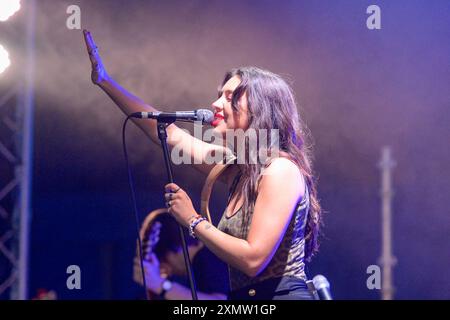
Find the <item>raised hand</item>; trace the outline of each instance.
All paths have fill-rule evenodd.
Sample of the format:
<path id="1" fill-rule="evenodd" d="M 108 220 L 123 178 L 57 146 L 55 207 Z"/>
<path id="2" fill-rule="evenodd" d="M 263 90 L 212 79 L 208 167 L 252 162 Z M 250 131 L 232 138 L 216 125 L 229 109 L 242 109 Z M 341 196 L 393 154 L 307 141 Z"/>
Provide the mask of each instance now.
<path id="1" fill-rule="evenodd" d="M 91 78 L 93 83 L 97 85 L 101 84 L 104 81 L 108 79 L 108 75 L 105 69 L 100 56 L 98 52 L 98 48 L 95 43 L 90 32 L 86 30 L 83 30 L 84 38 L 87 49 L 92 66 Z"/>

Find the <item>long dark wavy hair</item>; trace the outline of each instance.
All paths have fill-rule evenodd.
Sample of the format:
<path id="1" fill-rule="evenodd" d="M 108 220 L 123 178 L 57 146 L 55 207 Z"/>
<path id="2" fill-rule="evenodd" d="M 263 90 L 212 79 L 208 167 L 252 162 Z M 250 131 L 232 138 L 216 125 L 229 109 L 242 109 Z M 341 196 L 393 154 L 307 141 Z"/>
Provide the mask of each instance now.
<path id="1" fill-rule="evenodd" d="M 320 227 L 322 223 L 322 212 L 317 196 L 316 186 L 311 164 L 311 146 L 306 143 L 306 138 L 310 136 L 305 133 L 306 127 L 299 119 L 296 102 L 291 88 L 281 77 L 271 72 L 254 67 L 241 67 L 227 72 L 223 81 L 222 86 L 233 76 L 238 76 L 242 81 L 233 93 L 231 104 L 234 111 L 240 113 L 239 99 L 246 93 L 248 102 L 249 129 L 253 129 L 257 132 L 262 129 L 278 129 L 279 134 L 277 144 L 278 150 L 269 150 L 275 148 L 274 141 L 270 141 L 268 151 L 276 151 L 280 154 L 284 154 L 298 166 L 305 179 L 306 184 L 309 191 L 310 205 L 305 233 L 305 258 L 308 262 L 318 252 L 319 246 L 318 240 Z M 267 164 L 256 161 L 255 163 L 246 162 L 242 167 L 241 174 L 242 183 L 240 189 L 235 191 L 243 196 L 243 227 L 249 226 L 250 215 L 253 211 L 257 196 L 258 184 L 262 171 Z"/>

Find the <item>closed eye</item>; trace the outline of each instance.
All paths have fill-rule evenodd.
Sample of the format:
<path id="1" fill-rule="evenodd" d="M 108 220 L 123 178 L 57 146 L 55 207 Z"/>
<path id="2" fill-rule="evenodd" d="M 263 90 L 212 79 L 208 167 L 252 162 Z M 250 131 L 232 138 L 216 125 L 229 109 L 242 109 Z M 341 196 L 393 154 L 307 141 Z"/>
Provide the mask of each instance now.
<path id="1" fill-rule="evenodd" d="M 220 91 L 218 92 L 218 96 L 219 100 L 223 95 L 225 95 L 225 99 L 229 102 L 233 101 L 232 100 L 233 95 L 233 91 L 231 90 L 227 90 L 224 92 L 225 91 Z"/>

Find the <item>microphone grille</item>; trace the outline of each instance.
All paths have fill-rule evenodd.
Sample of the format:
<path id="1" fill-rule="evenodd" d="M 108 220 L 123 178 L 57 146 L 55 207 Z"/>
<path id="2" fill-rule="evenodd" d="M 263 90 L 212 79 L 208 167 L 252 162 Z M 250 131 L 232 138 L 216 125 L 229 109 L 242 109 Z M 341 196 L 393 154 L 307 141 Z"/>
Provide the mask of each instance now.
<path id="1" fill-rule="evenodd" d="M 214 115 L 212 111 L 211 110 L 203 109 L 199 109 L 196 111 L 197 119 L 198 121 L 202 121 L 203 123 L 210 124 L 214 119 Z"/>
<path id="2" fill-rule="evenodd" d="M 313 279 L 313 283 L 316 290 L 319 290 L 325 288 L 330 288 L 330 284 L 326 278 L 322 275 L 316 275 Z"/>

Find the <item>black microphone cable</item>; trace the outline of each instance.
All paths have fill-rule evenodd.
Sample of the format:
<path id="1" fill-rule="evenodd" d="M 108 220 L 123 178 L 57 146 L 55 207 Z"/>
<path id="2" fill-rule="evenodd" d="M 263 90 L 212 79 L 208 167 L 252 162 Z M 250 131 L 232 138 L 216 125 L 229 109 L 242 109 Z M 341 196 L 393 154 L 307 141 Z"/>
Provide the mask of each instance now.
<path id="1" fill-rule="evenodd" d="M 132 117 L 130 114 L 125 120 L 123 124 L 122 131 L 122 139 L 123 149 L 128 175 L 128 179 L 132 200 L 134 208 L 135 219 L 137 231 L 137 235 L 139 251 L 140 264 L 143 283 L 147 300 L 150 300 L 146 282 L 143 262 L 144 256 L 143 258 L 142 242 L 140 236 L 140 225 L 135 192 L 133 178 L 131 170 L 129 163 L 128 155 L 126 146 L 125 131 L 127 123 Z"/>

